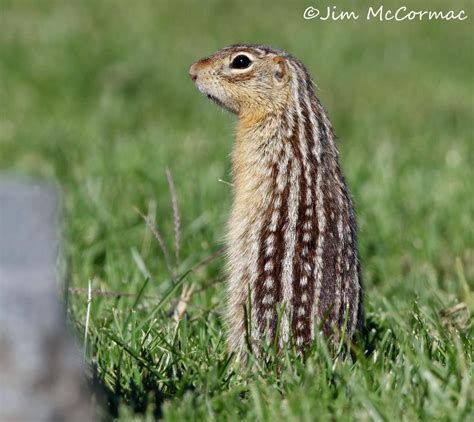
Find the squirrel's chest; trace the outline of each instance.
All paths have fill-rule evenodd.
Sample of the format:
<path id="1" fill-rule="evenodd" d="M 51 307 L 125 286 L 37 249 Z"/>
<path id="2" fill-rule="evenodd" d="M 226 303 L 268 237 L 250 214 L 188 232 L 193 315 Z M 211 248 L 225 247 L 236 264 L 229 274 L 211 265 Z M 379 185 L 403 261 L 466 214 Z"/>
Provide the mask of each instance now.
<path id="1" fill-rule="evenodd" d="M 235 154 L 233 164 L 234 192 L 234 196 L 233 207 L 231 217 L 233 224 L 244 225 L 252 225 L 261 221 L 276 197 L 277 171 L 278 165 L 277 160 L 267 156 L 240 157 Z"/>
<path id="2" fill-rule="evenodd" d="M 239 251 L 237 259 L 245 258 L 250 261 L 261 252 L 262 247 L 261 243 L 262 233 L 269 230 L 273 227 L 273 232 L 283 229 L 278 222 L 283 220 L 279 215 L 288 202 L 296 203 L 298 198 L 291 198 L 289 191 L 293 166 L 290 152 L 286 145 L 282 143 L 273 145 L 264 149 L 256 143 L 237 144 L 233 154 L 234 200 L 228 227 L 228 237 L 229 245 Z"/>
<path id="3" fill-rule="evenodd" d="M 273 200 L 271 191 L 272 183 L 270 179 L 267 175 L 257 174 L 250 172 L 246 174 L 241 173 L 234 177 L 234 199 L 229 221 L 228 226 L 228 237 L 231 245 L 235 246 L 240 245 L 243 254 L 246 256 L 253 251 L 249 244 L 252 243 L 253 234 L 260 231 L 260 227 Z"/>

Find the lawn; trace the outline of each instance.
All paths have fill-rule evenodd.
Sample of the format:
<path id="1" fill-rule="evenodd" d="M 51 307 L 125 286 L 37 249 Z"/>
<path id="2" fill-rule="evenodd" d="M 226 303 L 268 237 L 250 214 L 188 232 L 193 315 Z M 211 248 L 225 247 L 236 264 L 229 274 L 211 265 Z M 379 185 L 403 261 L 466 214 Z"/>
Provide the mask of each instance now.
<path id="1" fill-rule="evenodd" d="M 410 1 L 414 10 L 465 9 L 470 18 L 462 22 L 304 21 L 302 15 L 309 2 L 165 1 L 46 1 L 0 0 L 0 169 L 4 173 L 51 179 L 62 189 L 64 224 L 63 254 L 68 262 L 67 314 L 87 359 L 89 376 L 104 415 L 128 420 L 269 420 L 273 421 L 356 420 L 367 421 L 474 420 L 473 402 L 474 217 L 474 101 L 473 2 Z M 365 340 L 354 349 L 352 358 L 332 355 L 319 337 L 304 364 L 289 350 L 281 357 L 241 368 L 225 350 L 225 259 L 220 255 L 232 196 L 230 164 L 235 118 L 217 108 L 197 91 L 187 74 L 190 63 L 228 44 L 242 41 L 264 43 L 287 50 L 307 64 L 337 132 L 342 165 L 357 208 L 368 333 Z M 344 2 L 346 9 L 365 11 L 372 2 Z M 92 288 L 89 325 L 84 342 L 88 285 Z M 386 0 L 385 8 L 401 6 L 399 1 Z"/>

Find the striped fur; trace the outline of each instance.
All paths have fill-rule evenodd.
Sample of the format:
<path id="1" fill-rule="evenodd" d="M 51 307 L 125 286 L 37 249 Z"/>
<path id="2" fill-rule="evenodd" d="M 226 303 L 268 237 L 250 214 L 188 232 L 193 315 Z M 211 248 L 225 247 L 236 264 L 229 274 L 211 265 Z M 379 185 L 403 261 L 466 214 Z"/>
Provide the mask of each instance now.
<path id="1" fill-rule="evenodd" d="M 355 218 L 351 198 L 339 165 L 334 133 L 325 111 L 315 94 L 313 83 L 304 65 L 298 60 L 284 52 L 263 46 L 237 45 L 225 48 L 193 65 L 190 72 L 199 89 L 227 109 L 239 115 L 236 141 L 233 153 L 233 173 L 235 184 L 235 199 L 229 223 L 227 240 L 228 248 L 229 295 L 228 316 L 230 349 L 241 353 L 246 348 L 246 333 L 250 330 L 250 342 L 258 352 L 262 342 L 276 342 L 280 347 L 291 342 L 302 348 L 313 341 L 315 330 L 319 330 L 336 341 L 344 331 L 349 339 L 362 325 L 362 287 L 358 255 Z M 234 74 L 228 65 L 237 54 L 248 54 L 254 62 L 250 69 Z M 272 69 L 284 60 L 285 79 L 272 83 Z"/>

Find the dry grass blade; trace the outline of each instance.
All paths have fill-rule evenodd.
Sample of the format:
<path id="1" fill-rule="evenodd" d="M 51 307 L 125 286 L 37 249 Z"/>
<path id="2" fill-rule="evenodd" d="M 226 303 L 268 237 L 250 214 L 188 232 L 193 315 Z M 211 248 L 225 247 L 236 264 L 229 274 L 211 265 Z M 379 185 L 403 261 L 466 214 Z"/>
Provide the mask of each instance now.
<path id="1" fill-rule="evenodd" d="M 87 300 L 87 304 L 86 317 L 84 333 L 84 358 L 86 358 L 87 350 L 87 344 L 88 334 L 89 328 L 90 314 L 92 299 L 92 282 L 90 279 L 88 282 L 87 296 L 88 294 Z"/>
<path id="2" fill-rule="evenodd" d="M 124 292 L 118 291 L 103 290 L 96 288 L 90 290 L 93 296 L 101 297 L 118 298 L 123 297 L 134 298 L 138 295 L 135 293 Z M 89 290 L 88 288 L 68 287 L 68 292 L 72 294 L 89 294 Z M 143 298 L 155 300 L 159 299 L 159 296 L 143 295 Z"/>
<path id="3" fill-rule="evenodd" d="M 139 270 L 145 278 L 153 279 L 145 263 L 143 258 L 136 248 L 132 248 L 131 251 L 132 257 L 134 260 Z"/>
<path id="4" fill-rule="evenodd" d="M 231 187 L 234 187 L 234 183 L 229 182 L 219 178 L 218 181 L 219 182 L 227 185 Z"/>
<path id="5" fill-rule="evenodd" d="M 454 328 L 460 330 L 465 330 L 469 326 L 471 319 L 471 314 L 468 307 L 466 303 L 461 302 L 449 308 L 443 309 L 440 312 L 441 319 L 442 325 L 446 328 Z"/>
<path id="6" fill-rule="evenodd" d="M 174 309 L 173 316 L 176 322 L 178 322 L 181 320 L 187 309 L 188 304 L 192 295 L 195 291 L 194 284 L 189 287 L 184 286 L 182 293 Z M 204 267 L 216 258 L 222 255 L 226 248 L 222 247 L 217 250 L 204 258 L 192 267 L 191 266 L 190 272 L 198 272 Z M 202 286 L 198 291 L 203 291 L 207 286 Z"/>
<path id="7" fill-rule="evenodd" d="M 153 236 L 150 230 L 146 230 L 144 234 L 142 246 L 141 250 L 142 256 L 148 256 L 150 249 Z M 156 221 L 157 207 L 156 200 L 150 199 L 148 203 L 148 210 L 147 215 L 149 220 L 156 226 Z"/>
<path id="8" fill-rule="evenodd" d="M 119 291 L 103 290 L 99 288 L 94 288 L 88 289 L 90 288 L 70 287 L 66 290 L 72 294 L 82 294 L 89 295 L 90 293 L 94 296 L 107 297 L 113 298 L 126 297 L 134 298 L 138 295 L 136 293 L 132 293 Z M 193 266 L 189 271 L 196 271 L 204 267 L 215 259 L 223 254 L 225 248 L 220 248 L 207 256 Z M 199 292 L 223 280 L 222 277 L 211 281 L 207 283 L 198 290 Z M 159 299 L 159 296 L 144 295 L 143 298 L 155 300 Z"/>
<path id="9" fill-rule="evenodd" d="M 175 237 L 175 246 L 176 266 L 179 266 L 180 247 L 181 237 L 181 219 L 177 200 L 177 196 L 173 178 L 169 169 L 167 167 L 165 171 L 171 196 L 171 200 L 173 212 L 174 229 Z"/>
<path id="10" fill-rule="evenodd" d="M 190 299 L 194 291 L 194 286 L 192 285 L 188 287 L 184 285 L 183 290 L 174 312 L 174 318 L 176 322 L 177 322 L 182 319 L 182 318 L 185 313 Z"/>
<path id="11" fill-rule="evenodd" d="M 158 228 L 156 224 L 155 224 L 146 216 L 142 212 L 136 208 L 134 208 L 137 213 L 143 218 L 146 224 L 153 234 L 157 240 L 162 251 L 165 261 L 166 266 L 169 272 L 174 280 L 175 276 L 171 263 L 170 256 L 162 235 Z"/>

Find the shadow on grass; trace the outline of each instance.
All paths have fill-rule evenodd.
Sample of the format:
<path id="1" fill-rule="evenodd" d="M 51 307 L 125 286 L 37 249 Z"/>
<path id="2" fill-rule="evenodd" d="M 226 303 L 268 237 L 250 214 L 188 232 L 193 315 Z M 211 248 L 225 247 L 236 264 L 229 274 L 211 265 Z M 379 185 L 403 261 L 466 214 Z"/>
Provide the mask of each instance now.
<path id="1" fill-rule="evenodd" d="M 141 380 L 139 384 L 132 378 L 124 381 L 120 366 L 113 369 L 116 375 L 115 382 L 113 388 L 107 385 L 100 372 L 96 364 L 91 367 L 92 375 L 90 382 L 91 389 L 97 393 L 104 412 L 104 420 L 111 420 L 118 417 L 121 406 L 127 406 L 133 413 L 140 414 L 149 414 L 151 407 L 153 417 L 158 420 L 162 418 L 163 414 L 162 409 L 165 400 L 173 398 L 176 392 L 171 389 L 167 394 L 163 393 L 162 388 L 163 381 L 159 379 L 139 363 L 141 376 Z M 193 388 L 185 388 L 189 390 Z"/>

